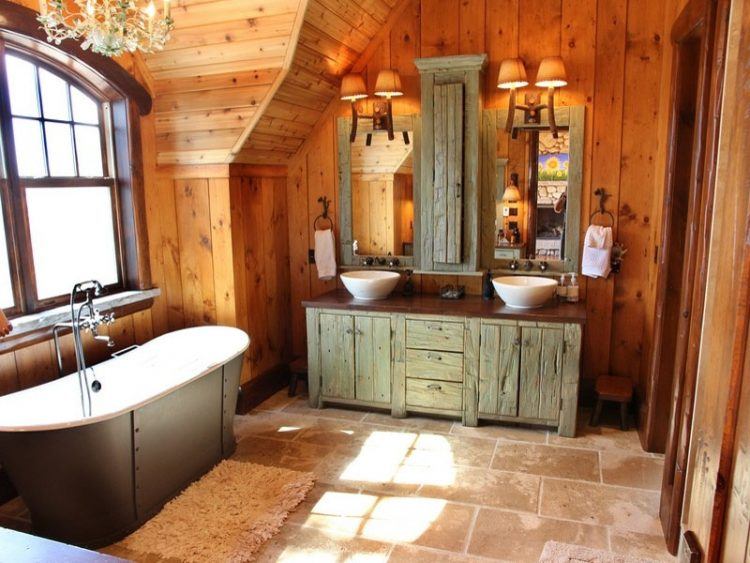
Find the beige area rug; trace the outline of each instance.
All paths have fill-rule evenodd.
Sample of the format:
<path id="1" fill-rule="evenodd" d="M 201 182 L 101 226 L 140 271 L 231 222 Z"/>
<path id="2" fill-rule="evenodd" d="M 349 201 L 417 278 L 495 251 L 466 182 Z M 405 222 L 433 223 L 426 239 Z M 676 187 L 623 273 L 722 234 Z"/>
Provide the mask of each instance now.
<path id="1" fill-rule="evenodd" d="M 302 502 L 315 483 L 313 474 L 229 460 L 225 460 L 167 504 L 162 511 L 131 535 L 115 545 L 138 554 L 177 559 L 188 562 L 237 562 L 252 561 L 254 555 L 266 541 L 279 532 L 290 511 Z"/>
<path id="2" fill-rule="evenodd" d="M 562 543 L 554 541 L 547 541 L 538 563 L 656 563 L 652 560 L 620 555 L 614 553 L 571 544 Z"/>

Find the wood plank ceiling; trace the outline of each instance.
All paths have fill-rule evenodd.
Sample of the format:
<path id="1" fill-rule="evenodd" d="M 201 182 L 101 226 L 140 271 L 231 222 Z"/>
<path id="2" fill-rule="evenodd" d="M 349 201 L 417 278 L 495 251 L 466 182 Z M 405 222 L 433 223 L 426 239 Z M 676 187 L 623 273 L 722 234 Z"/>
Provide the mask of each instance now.
<path id="1" fill-rule="evenodd" d="M 164 51 L 146 57 L 146 65 L 153 78 L 154 104 L 157 138 L 157 160 L 159 164 L 231 163 L 234 153 L 239 150 L 289 69 L 308 0 L 178 0 L 171 11 L 176 24 L 171 39 Z"/>
<path id="2" fill-rule="evenodd" d="M 349 71 L 375 35 L 385 24 L 398 0 L 309 0 L 306 14 L 301 27 L 297 48 L 289 71 L 244 144 L 234 157 L 235 162 L 259 164 L 286 164 L 288 158 L 294 154 L 311 132 L 332 99 L 338 96 L 341 77 Z"/>

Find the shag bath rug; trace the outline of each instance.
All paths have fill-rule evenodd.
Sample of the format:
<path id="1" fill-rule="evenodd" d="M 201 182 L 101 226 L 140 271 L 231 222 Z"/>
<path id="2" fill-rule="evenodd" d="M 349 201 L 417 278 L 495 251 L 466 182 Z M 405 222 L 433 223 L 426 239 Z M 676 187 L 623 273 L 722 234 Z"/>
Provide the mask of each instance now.
<path id="1" fill-rule="evenodd" d="M 569 544 L 553 541 L 547 541 L 538 563 L 656 563 L 652 560 L 620 555 L 610 552 L 590 548 L 578 545 Z"/>
<path id="2" fill-rule="evenodd" d="M 279 532 L 289 513 L 303 501 L 314 484 L 314 474 L 229 460 L 224 460 L 198 481 L 192 484 L 174 499 L 165 505 L 162 511 L 136 531 L 115 545 L 137 555 L 154 555 L 166 559 L 170 558 L 187 562 L 250 562 L 265 542 Z"/>

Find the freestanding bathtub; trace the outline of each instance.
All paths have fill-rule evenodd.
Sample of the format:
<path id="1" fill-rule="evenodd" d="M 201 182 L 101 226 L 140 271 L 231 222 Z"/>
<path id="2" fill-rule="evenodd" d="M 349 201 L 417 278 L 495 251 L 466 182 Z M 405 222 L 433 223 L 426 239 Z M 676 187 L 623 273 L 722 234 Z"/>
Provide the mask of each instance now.
<path id="1" fill-rule="evenodd" d="M 239 329 L 213 326 L 185 329 L 163 335 L 124 355 L 95 366 L 96 379 L 102 383 L 101 391 L 92 394 L 92 417 L 82 417 L 77 374 L 0 398 L 0 463 L 30 510 L 35 534 L 86 547 L 100 547 L 121 539 L 158 512 L 167 501 L 235 450 L 233 425 L 243 354 L 249 344 L 248 336 Z"/>

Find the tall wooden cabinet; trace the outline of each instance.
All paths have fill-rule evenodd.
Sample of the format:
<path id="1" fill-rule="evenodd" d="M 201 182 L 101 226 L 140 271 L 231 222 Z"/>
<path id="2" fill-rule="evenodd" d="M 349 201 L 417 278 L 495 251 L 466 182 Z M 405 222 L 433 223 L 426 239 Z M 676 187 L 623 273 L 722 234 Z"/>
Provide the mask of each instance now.
<path id="1" fill-rule="evenodd" d="M 416 59 L 415 63 L 421 76 L 422 141 L 420 147 L 420 192 L 419 227 L 422 233 L 416 233 L 416 240 L 420 241 L 418 262 L 423 270 L 442 271 L 477 271 L 479 263 L 479 216 L 480 188 L 479 135 L 481 119 L 481 95 L 482 75 L 488 56 L 482 54 Z"/>

